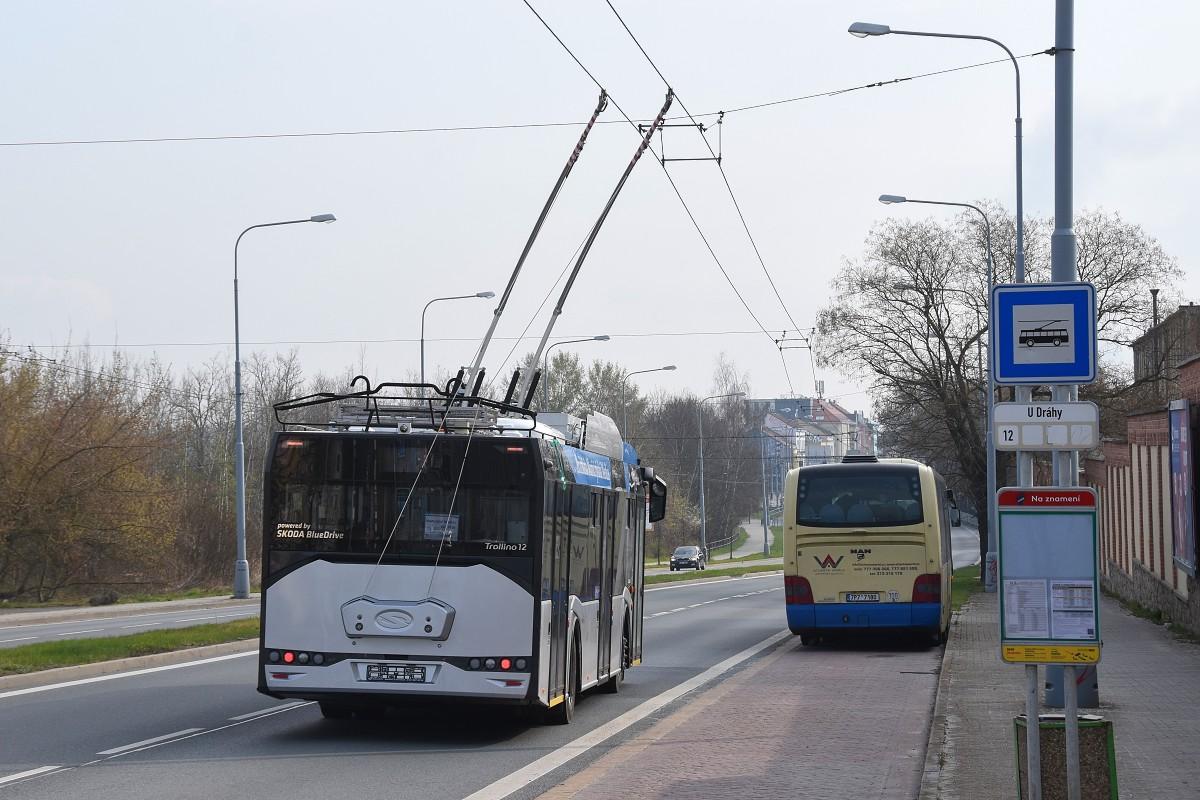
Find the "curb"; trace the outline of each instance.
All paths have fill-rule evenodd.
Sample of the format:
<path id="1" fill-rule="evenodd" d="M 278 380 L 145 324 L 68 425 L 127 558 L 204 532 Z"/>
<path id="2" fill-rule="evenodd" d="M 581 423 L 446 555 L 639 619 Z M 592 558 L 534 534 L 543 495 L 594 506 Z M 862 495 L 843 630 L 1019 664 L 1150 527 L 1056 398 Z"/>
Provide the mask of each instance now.
<path id="1" fill-rule="evenodd" d="M 21 674 L 0 677 L 0 691 L 16 690 L 113 674 L 145 668 L 185 663 L 190 661 L 243 652 L 252 652 L 257 648 L 258 638 L 219 644 L 87 664 L 56 668 Z"/>
<path id="2" fill-rule="evenodd" d="M 934 704 L 930 720 L 930 730 L 925 749 L 923 767 L 917 800 L 939 800 L 940 794 L 939 780 L 941 775 L 941 767 L 938 762 L 942 753 L 947 734 L 946 717 L 946 707 L 948 692 L 948 680 L 947 657 L 958 635 L 960 612 L 953 612 L 950 628 L 950 633 L 942 655 Z"/>
<path id="3" fill-rule="evenodd" d="M 245 604 L 259 601 L 259 594 L 253 594 L 249 599 L 217 598 L 165 601 L 146 603 L 114 604 L 104 606 L 37 611 L 14 611 L 0 612 L 0 628 L 19 627 L 51 622 L 90 619 L 102 617 L 107 618 L 134 616 L 142 614 L 165 613 L 176 610 L 197 610 L 220 609 L 236 604 Z"/>

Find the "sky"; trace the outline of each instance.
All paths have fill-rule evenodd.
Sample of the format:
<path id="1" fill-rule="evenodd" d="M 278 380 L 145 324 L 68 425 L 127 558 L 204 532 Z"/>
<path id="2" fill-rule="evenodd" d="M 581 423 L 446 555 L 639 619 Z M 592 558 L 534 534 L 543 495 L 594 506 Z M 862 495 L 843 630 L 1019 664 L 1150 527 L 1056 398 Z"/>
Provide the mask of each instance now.
<path id="1" fill-rule="evenodd" d="M 520 0 L 464 2 L 10 2 L 0 39 L 0 338 L 53 355 L 66 342 L 153 356 L 181 370 L 215 358 L 233 362 L 233 242 L 248 225 L 334 212 L 339 221 L 250 231 L 239 248 L 242 351 L 297 352 L 308 374 L 361 366 L 376 379 L 399 379 L 417 368 L 421 310 L 432 297 L 501 290 L 581 128 L 575 125 L 494 130 L 174 142 L 16 146 L 20 142 L 388 130 L 585 121 L 596 104 L 597 89 Z M 860 255 L 870 226 L 887 217 L 949 217 L 936 208 L 877 204 L 878 194 L 1014 205 L 1013 67 L 1002 64 L 726 115 L 721 131 L 722 164 L 787 313 L 769 284 L 714 163 L 670 162 L 669 172 L 748 306 L 770 331 L 813 325 L 839 267 Z M 904 29 L 988 35 L 1023 56 L 1054 44 L 1053 2 L 703 2 L 613 2 L 688 109 L 696 115 L 992 60 L 1004 54 L 988 43 L 895 36 L 856 39 L 845 30 L 856 19 Z M 812 395 L 815 377 L 848 408 L 871 411 L 865 386 L 812 366 L 804 349 L 780 353 L 733 294 L 652 155 L 637 166 L 596 242 L 554 332 L 557 339 L 610 335 L 610 341 L 563 347 L 639 370 L 672 363 L 679 369 L 636 376 L 639 387 L 708 394 L 721 352 L 749 375 L 753 396 Z M 1156 13 L 1115 0 L 1076 3 L 1075 208 L 1117 211 L 1155 236 L 1186 272 L 1180 295 L 1200 300 L 1200 247 L 1191 218 L 1199 175 L 1200 83 L 1189 32 L 1200 11 L 1179 2 Z M 557 294 L 550 289 L 595 220 L 639 141 L 624 123 L 596 126 L 527 263 L 496 335 L 539 337 Z M 603 0 L 530 0 L 630 117 L 651 118 L 663 104 L 665 87 Z M 1026 214 L 1049 217 L 1053 207 L 1053 58 L 1022 58 Z M 474 299 L 435 303 L 426 319 L 428 367 L 449 370 L 469 361 L 497 301 Z M 663 134 L 668 156 L 705 155 L 697 133 L 674 127 Z M 496 374 L 513 341 L 496 340 L 485 363 Z M 622 120 L 612 105 L 600 119 Z"/>

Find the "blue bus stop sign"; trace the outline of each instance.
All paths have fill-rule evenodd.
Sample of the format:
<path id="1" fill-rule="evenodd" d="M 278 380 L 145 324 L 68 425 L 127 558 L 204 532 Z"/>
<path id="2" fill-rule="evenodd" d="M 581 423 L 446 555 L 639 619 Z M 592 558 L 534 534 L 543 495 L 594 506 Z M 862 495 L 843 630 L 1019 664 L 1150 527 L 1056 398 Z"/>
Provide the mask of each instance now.
<path id="1" fill-rule="evenodd" d="M 1096 307 L 1094 286 L 1089 283 L 1044 283 L 1040 284 L 1008 284 L 994 286 L 992 293 L 990 319 L 992 364 L 996 382 L 1005 385 L 1089 383 L 1096 378 Z"/>

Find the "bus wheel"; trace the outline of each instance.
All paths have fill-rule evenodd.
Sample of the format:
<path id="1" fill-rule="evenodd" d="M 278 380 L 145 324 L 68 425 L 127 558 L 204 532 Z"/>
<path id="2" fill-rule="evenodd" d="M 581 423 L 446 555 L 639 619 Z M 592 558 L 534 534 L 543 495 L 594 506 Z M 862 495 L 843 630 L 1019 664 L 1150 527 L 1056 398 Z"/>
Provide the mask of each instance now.
<path id="1" fill-rule="evenodd" d="M 545 717 L 547 723 L 555 725 L 566 725 L 572 721 L 580 683 L 579 678 L 580 665 L 576 647 L 569 647 L 568 654 L 567 674 L 562 701 L 555 706 L 547 710 Z"/>
<path id="2" fill-rule="evenodd" d="M 347 706 L 327 701 L 319 701 L 319 707 L 323 718 L 333 720 L 346 720 L 351 718 L 352 714 L 352 709 Z"/>
<path id="3" fill-rule="evenodd" d="M 814 634 L 809 634 L 803 633 L 799 635 L 802 646 L 813 646 L 819 641 L 819 637 Z"/>

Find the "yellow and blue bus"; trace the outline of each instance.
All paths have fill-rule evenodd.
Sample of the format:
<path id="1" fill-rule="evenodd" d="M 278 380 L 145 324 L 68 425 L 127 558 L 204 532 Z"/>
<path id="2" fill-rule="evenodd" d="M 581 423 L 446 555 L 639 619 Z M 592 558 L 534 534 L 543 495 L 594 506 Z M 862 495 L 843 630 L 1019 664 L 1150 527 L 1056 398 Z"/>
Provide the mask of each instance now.
<path id="1" fill-rule="evenodd" d="M 789 628 L 807 645 L 836 634 L 886 630 L 915 632 L 934 641 L 944 641 L 949 626 L 952 561 L 950 527 L 958 522 L 953 496 L 936 470 L 917 461 L 851 455 L 837 463 L 801 467 L 788 472 L 785 487 L 785 522 L 784 537 L 786 610 Z"/>

